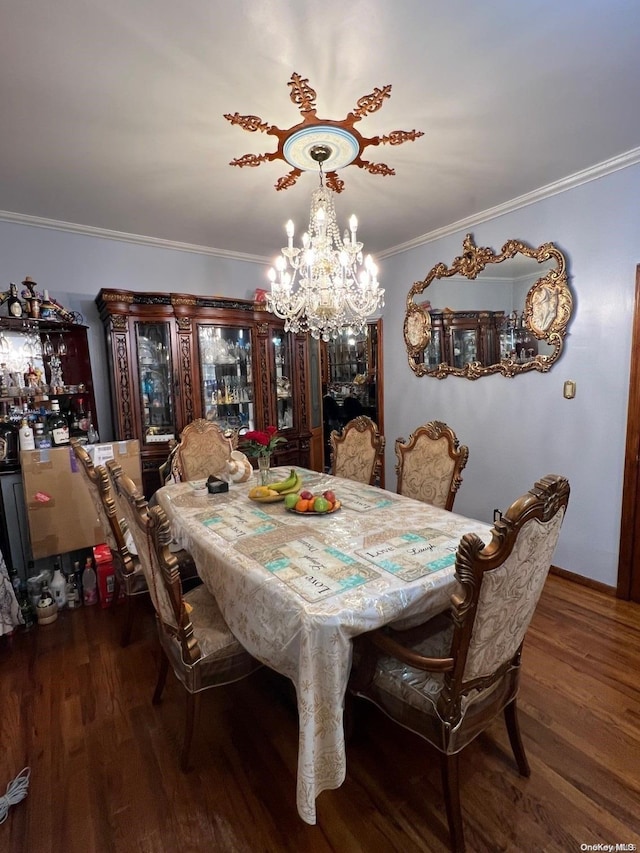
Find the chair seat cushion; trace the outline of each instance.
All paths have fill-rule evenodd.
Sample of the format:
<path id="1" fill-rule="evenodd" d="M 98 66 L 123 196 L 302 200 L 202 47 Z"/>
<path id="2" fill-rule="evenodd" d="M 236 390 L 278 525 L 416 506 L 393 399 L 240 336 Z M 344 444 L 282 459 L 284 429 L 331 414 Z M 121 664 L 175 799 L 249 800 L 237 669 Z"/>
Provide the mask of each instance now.
<path id="1" fill-rule="evenodd" d="M 229 683 L 244 677 L 261 666 L 244 648 L 230 631 L 220 611 L 215 599 L 203 584 L 184 594 L 183 601 L 190 606 L 189 616 L 193 630 L 193 636 L 201 652 L 200 658 L 194 664 L 186 664 L 183 659 L 181 646 L 176 638 L 170 635 L 159 625 L 161 641 L 176 675 L 189 691 L 195 692 L 213 685 Z"/>
<path id="2" fill-rule="evenodd" d="M 409 666 L 390 656 L 383 656 L 378 659 L 374 682 L 378 689 L 402 699 L 402 701 L 424 713 L 434 714 L 444 681 L 444 673 L 436 673 L 428 672 Z M 427 657 L 446 657 L 450 654 L 453 631 L 453 623 L 443 615 L 430 620 L 428 624 L 429 634 L 417 643 L 411 645 L 412 650 Z"/>
<path id="3" fill-rule="evenodd" d="M 517 694 L 517 672 L 483 689 L 475 689 L 462 696 L 459 720 L 452 726 L 448 726 L 439 713 L 438 704 L 444 683 L 445 674 L 424 671 L 406 664 L 390 656 L 383 656 L 378 659 L 372 684 L 361 693 L 372 701 L 398 722 L 419 734 L 443 752 L 452 753 L 457 752 L 479 734 L 483 727 L 487 708 L 491 708 L 494 714 L 498 712 Z M 444 614 L 431 620 L 426 627 L 431 629 L 428 635 L 419 641 L 407 646 L 424 657 L 446 657 L 450 655 L 453 632 L 453 622 Z"/>

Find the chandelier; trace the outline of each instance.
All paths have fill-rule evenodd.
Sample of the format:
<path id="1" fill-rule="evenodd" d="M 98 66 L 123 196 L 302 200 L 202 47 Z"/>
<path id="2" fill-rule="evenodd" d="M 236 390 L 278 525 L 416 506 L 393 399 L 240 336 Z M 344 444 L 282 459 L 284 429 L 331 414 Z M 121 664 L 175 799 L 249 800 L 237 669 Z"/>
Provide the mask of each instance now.
<path id="1" fill-rule="evenodd" d="M 315 338 L 327 341 L 338 336 L 342 329 L 349 327 L 356 332 L 361 330 L 369 316 L 384 306 L 384 290 L 378 286 L 376 266 L 370 254 L 363 259 L 363 244 L 356 240 L 357 218 L 352 216 L 342 238 L 337 225 L 333 192 L 324 186 L 322 164 L 332 156 L 332 149 L 327 145 L 313 145 L 308 155 L 319 164 L 321 185 L 312 193 L 309 230 L 302 235 L 302 249 L 293 246 L 294 224 L 290 219 L 286 226 L 288 245 L 282 248 L 274 268 L 269 269 L 271 293 L 266 296 L 268 310 L 285 320 L 285 331 L 308 332 Z"/>
<path id="2" fill-rule="evenodd" d="M 302 237 L 302 248 L 293 247 L 294 225 L 290 220 L 286 226 L 288 241 L 270 274 L 271 293 L 266 295 L 267 309 L 285 321 L 285 331 L 310 332 L 313 337 L 327 341 L 338 336 L 343 329 L 351 327 L 355 333 L 362 329 L 368 317 L 384 305 L 384 290 L 378 287 L 376 266 L 369 255 L 363 261 L 362 244 L 356 240 L 357 220 L 351 216 L 349 229 L 340 237 L 334 206 L 334 193 L 341 193 L 345 185 L 337 171 L 351 164 L 374 175 L 390 176 L 395 174 L 394 169 L 384 163 L 373 163 L 362 156 L 368 146 L 388 145 L 395 146 L 420 138 L 424 132 L 396 130 L 384 135 L 365 137 L 354 127 L 358 122 L 380 109 L 391 94 L 391 84 L 376 88 L 370 93 L 359 98 L 355 107 L 340 121 L 318 118 L 316 103 L 317 93 L 302 76 L 294 72 L 289 83 L 291 101 L 299 110 L 302 120 L 289 128 L 281 128 L 255 115 L 225 114 L 227 121 L 247 131 L 275 136 L 278 142 L 276 151 L 258 154 L 246 154 L 231 161 L 231 166 L 256 167 L 265 162 L 281 160 L 293 168 L 274 185 L 278 191 L 292 187 L 304 171 L 320 169 L 320 187 L 312 194 L 309 229 Z"/>

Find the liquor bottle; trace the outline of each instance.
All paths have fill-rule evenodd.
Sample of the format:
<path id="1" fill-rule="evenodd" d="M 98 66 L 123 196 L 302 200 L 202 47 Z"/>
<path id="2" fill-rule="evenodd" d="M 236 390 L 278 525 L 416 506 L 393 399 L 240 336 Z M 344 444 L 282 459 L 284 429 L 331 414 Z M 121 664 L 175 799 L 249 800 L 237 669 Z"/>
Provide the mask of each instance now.
<path id="1" fill-rule="evenodd" d="M 50 589 L 59 610 L 63 609 L 67 603 L 66 590 L 66 580 L 61 570 L 60 564 L 57 561 L 54 565 L 54 574 L 50 584 Z"/>
<path id="2" fill-rule="evenodd" d="M 11 420 L 7 413 L 6 402 L 1 404 L 3 413 L 0 416 L 0 469 L 12 466 L 16 466 L 19 462 L 18 441 L 18 431 L 16 426 Z"/>
<path id="3" fill-rule="evenodd" d="M 30 451 L 35 449 L 35 439 L 33 431 L 26 417 L 22 419 L 19 431 L 19 441 L 20 451 Z"/>
<path id="4" fill-rule="evenodd" d="M 84 605 L 92 605 L 96 603 L 98 599 L 97 582 L 96 574 L 92 564 L 92 558 L 88 555 L 82 576 L 83 598 Z"/>
<path id="5" fill-rule="evenodd" d="M 52 442 L 52 446 L 55 447 L 68 445 L 70 439 L 68 422 L 65 416 L 61 413 L 60 408 L 59 401 L 55 399 L 51 401 L 51 412 L 47 421 Z"/>
<path id="6" fill-rule="evenodd" d="M 41 421 L 37 421 L 35 425 L 35 435 L 34 440 L 36 449 L 51 447 L 51 437 L 45 430 L 45 424 Z"/>
<path id="7" fill-rule="evenodd" d="M 17 289 L 15 283 L 10 283 L 10 295 L 8 299 L 8 311 L 10 316 L 20 318 L 23 316 L 23 306 L 17 295 Z"/>
<path id="8" fill-rule="evenodd" d="M 67 578 L 65 593 L 66 591 L 67 605 L 71 610 L 81 605 L 81 599 L 79 587 L 79 579 L 80 567 L 79 562 L 75 561 L 74 564 L 74 568 Z"/>
<path id="9" fill-rule="evenodd" d="M 40 625 L 49 624 L 57 619 L 57 606 L 49 587 L 47 580 L 45 576 L 42 586 L 40 597 L 36 607 L 37 620 Z"/>
<path id="10" fill-rule="evenodd" d="M 99 442 L 99 435 L 92 422 L 90 422 L 87 433 L 87 440 L 89 444 L 95 444 Z"/>
<path id="11" fill-rule="evenodd" d="M 35 617 L 35 612 L 27 594 L 24 592 L 19 600 L 20 609 L 24 624 L 23 625 L 24 630 L 27 631 L 33 628 L 36 620 Z"/>

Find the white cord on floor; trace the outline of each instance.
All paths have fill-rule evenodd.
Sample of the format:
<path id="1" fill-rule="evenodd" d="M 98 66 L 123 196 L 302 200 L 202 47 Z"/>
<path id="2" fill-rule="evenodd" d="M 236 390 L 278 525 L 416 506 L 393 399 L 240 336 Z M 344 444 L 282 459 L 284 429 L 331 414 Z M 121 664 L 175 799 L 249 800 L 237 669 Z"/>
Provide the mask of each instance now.
<path id="1" fill-rule="evenodd" d="M 28 790 L 30 771 L 30 767 L 24 767 L 12 782 L 7 785 L 6 794 L 0 798 L 0 823 L 4 822 L 8 814 L 9 807 L 19 802 L 26 797 Z"/>

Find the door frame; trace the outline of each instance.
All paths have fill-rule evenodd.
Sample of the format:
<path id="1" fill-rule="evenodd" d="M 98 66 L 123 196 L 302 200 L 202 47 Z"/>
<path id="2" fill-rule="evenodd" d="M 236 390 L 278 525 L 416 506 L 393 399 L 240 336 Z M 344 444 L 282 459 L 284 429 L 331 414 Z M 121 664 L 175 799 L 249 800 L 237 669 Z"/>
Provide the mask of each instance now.
<path id="1" fill-rule="evenodd" d="M 635 356 L 640 350 L 640 263 L 636 267 L 636 281 L 631 350 L 626 443 L 625 450 L 624 476 L 619 549 L 618 578 L 616 594 L 619 598 L 640 602 L 640 359 Z"/>

